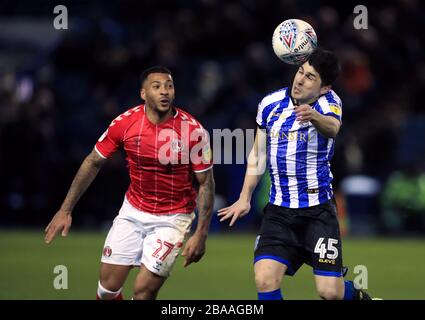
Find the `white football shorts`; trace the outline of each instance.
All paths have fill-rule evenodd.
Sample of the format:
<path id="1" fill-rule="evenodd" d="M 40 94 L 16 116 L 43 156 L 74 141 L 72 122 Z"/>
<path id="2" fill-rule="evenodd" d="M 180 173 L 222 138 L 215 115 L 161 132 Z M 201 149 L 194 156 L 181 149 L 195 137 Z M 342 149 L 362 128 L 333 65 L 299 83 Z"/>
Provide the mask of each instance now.
<path id="1" fill-rule="evenodd" d="M 188 234 L 196 213 L 186 214 L 154 215 L 141 211 L 133 207 L 125 198 L 118 215 L 114 220 L 105 242 L 101 261 L 108 264 L 140 266 L 142 264 L 150 271 L 162 277 L 168 277 L 179 253 Z"/>

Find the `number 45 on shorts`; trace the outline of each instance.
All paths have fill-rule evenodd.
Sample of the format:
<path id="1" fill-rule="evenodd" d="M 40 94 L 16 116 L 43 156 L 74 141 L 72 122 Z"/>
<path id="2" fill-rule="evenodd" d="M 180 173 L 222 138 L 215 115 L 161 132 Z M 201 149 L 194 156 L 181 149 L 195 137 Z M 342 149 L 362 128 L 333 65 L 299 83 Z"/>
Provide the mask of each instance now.
<path id="1" fill-rule="evenodd" d="M 325 259 L 325 258 L 333 260 L 337 258 L 339 253 L 337 247 L 334 246 L 338 244 L 338 239 L 336 239 L 328 238 L 328 239 L 327 243 L 323 241 L 326 239 L 322 237 L 320 238 L 319 238 L 315 246 L 314 253 L 318 253 L 320 258 L 321 259 Z"/>

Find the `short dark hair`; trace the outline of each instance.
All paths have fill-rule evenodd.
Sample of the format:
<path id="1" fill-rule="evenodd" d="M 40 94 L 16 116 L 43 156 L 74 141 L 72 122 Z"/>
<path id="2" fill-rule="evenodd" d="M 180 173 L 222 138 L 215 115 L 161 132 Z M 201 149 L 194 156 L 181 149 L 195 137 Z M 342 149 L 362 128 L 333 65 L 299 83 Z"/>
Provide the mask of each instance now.
<path id="1" fill-rule="evenodd" d="M 171 76 L 171 71 L 167 68 L 163 66 L 153 66 L 149 68 L 148 68 L 142 72 L 140 79 L 141 86 L 143 86 L 144 81 L 146 80 L 149 75 L 150 74 L 155 73 L 159 73 L 170 74 Z"/>
<path id="2" fill-rule="evenodd" d="M 341 71 L 341 67 L 339 61 L 337 57 L 333 52 L 319 48 L 316 48 L 314 52 L 310 56 L 308 60 L 309 64 L 313 66 L 315 70 L 319 73 L 322 81 L 322 86 L 332 85 L 338 77 Z"/>

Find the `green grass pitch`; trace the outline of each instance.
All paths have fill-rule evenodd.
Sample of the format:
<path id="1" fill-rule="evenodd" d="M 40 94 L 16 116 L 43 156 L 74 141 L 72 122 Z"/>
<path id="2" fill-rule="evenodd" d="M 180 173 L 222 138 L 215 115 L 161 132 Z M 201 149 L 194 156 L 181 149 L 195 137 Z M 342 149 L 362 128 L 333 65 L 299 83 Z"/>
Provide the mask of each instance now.
<path id="1" fill-rule="evenodd" d="M 42 231 L 10 231 L 0 230 L 0 299 L 93 299 L 96 293 L 100 257 L 106 232 L 79 232 L 72 230 L 67 238 L 58 238 L 49 246 L 44 244 Z M 230 232 L 226 234 L 211 234 L 207 243 L 207 253 L 201 261 L 186 268 L 182 268 L 183 260 L 180 256 L 171 275 L 159 294 L 158 299 L 175 300 L 179 299 L 186 300 L 196 299 L 205 300 L 239 299 L 256 300 L 256 293 L 253 277 L 252 255 L 255 235 Z M 355 265 L 366 265 L 368 272 L 368 291 L 373 296 L 385 299 L 425 299 L 425 239 L 401 239 L 348 238 L 343 240 L 344 265 L 351 267 L 347 278 L 358 276 L 352 272 Z M 294 277 L 284 277 L 282 290 L 287 300 L 302 299 L 318 299 L 315 291 L 311 267 L 303 266 Z M 53 285 L 56 275 L 54 269 L 56 265 L 65 265 L 68 271 L 68 289 L 56 290 Z M 133 269 L 124 289 L 125 298 L 131 297 L 132 284 L 138 269 Z"/>

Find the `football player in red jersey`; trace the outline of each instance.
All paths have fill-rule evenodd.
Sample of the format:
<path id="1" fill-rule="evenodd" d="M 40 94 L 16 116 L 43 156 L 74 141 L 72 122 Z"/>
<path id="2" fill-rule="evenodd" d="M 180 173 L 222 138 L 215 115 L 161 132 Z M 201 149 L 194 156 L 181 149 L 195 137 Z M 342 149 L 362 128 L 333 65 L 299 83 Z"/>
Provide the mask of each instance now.
<path id="1" fill-rule="evenodd" d="M 182 254 L 185 258 L 184 267 L 200 260 L 205 252 L 206 242 L 214 201 L 214 182 L 211 153 L 208 134 L 194 117 L 173 105 L 175 90 L 171 73 L 166 67 L 151 67 L 143 72 L 140 94 L 145 103 L 130 109 L 113 120 L 107 130 L 99 139 L 92 151 L 83 162 L 73 181 L 62 206 L 45 229 L 45 242 L 50 243 L 58 233 L 67 236 L 72 220 L 72 211 L 80 198 L 95 178 L 101 167 L 114 152 L 122 147 L 126 152 L 131 183 L 125 195 L 124 202 L 106 238 L 101 261 L 100 277 L 97 294 L 97 299 L 122 299 L 121 291 L 129 272 L 133 266 L 140 266 L 140 270 L 135 281 L 133 299 L 155 299 L 159 290 L 169 275 L 189 231 L 195 215 L 194 211 L 197 197 L 198 219 L 197 227 L 192 236 L 185 243 Z M 191 182 L 194 175 L 199 184 L 198 196 Z"/>

